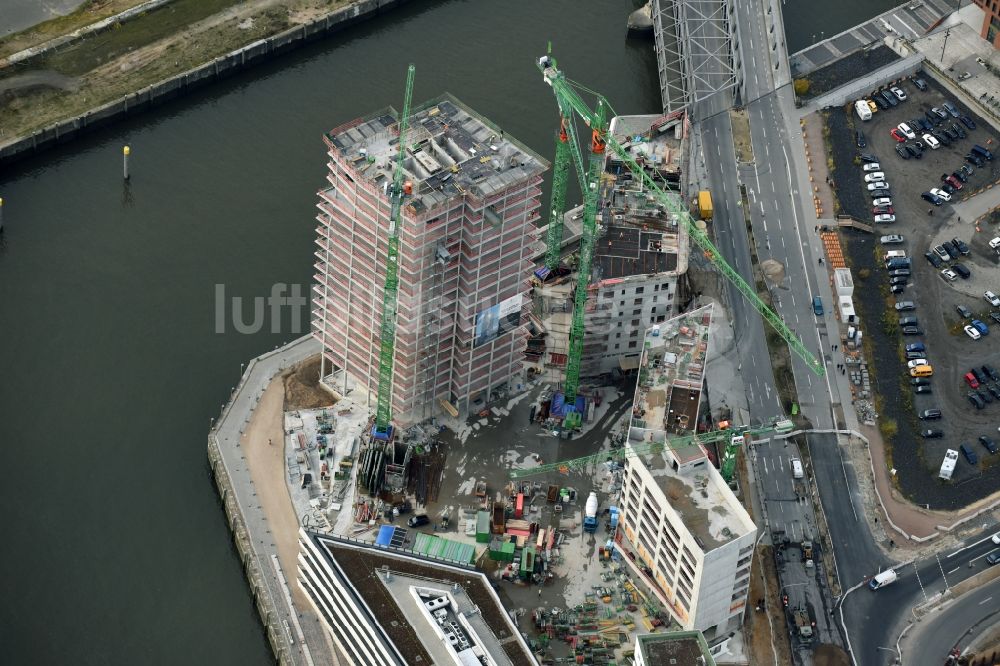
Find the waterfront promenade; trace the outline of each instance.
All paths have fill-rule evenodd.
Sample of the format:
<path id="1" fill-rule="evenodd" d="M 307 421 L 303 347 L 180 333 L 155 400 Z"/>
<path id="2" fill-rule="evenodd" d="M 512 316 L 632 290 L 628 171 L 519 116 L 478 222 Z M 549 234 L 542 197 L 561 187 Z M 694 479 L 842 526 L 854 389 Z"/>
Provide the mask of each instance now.
<path id="1" fill-rule="evenodd" d="M 254 411 L 271 382 L 284 370 L 320 352 L 320 344 L 308 335 L 251 360 L 232 396 L 209 435 L 209 458 L 230 527 L 269 640 L 279 663 L 309 666 L 316 664 L 340 664 L 339 659 L 310 608 L 294 608 L 291 600 L 296 571 L 283 571 L 279 564 L 278 552 L 264 508 L 259 498 L 243 448 L 243 439 Z"/>

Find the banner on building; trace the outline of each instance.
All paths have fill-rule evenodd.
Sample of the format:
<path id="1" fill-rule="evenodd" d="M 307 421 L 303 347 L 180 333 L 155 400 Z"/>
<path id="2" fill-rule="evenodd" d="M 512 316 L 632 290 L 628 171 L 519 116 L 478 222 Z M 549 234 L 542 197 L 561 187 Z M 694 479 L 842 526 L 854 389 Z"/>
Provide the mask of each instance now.
<path id="1" fill-rule="evenodd" d="M 473 346 L 478 347 L 514 330 L 520 325 L 522 302 L 522 295 L 518 294 L 479 312 L 475 318 L 475 326 Z"/>

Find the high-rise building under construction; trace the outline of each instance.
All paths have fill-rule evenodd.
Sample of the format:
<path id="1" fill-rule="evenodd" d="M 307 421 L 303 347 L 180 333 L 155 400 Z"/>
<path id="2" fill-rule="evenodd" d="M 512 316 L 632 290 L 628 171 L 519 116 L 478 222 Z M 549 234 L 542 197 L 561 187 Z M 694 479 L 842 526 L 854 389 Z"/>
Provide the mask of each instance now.
<path id="1" fill-rule="evenodd" d="M 392 400 L 393 419 L 405 425 L 445 411 L 464 417 L 515 389 L 522 379 L 525 338 L 522 313 L 529 307 L 530 258 L 538 251 L 537 225 L 541 180 L 549 163 L 451 96 L 445 95 L 418 106 L 411 114 L 404 164 L 405 180 L 399 251 L 399 285 Z M 329 158 L 328 187 L 320 191 L 313 305 L 313 335 L 323 343 L 323 379 L 336 391 L 354 391 L 371 396 L 378 392 L 382 303 L 391 204 L 389 194 L 398 142 L 398 112 L 390 107 L 339 126 L 325 136 Z"/>

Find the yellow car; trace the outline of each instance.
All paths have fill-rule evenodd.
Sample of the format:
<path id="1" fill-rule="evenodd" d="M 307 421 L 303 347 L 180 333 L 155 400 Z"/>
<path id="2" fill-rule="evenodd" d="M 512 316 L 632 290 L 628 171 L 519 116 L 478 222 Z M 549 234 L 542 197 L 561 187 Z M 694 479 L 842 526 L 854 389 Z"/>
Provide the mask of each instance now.
<path id="1" fill-rule="evenodd" d="M 873 101 L 871 100 L 867 100 L 867 103 L 873 114 L 878 112 L 878 108 L 877 104 Z"/>

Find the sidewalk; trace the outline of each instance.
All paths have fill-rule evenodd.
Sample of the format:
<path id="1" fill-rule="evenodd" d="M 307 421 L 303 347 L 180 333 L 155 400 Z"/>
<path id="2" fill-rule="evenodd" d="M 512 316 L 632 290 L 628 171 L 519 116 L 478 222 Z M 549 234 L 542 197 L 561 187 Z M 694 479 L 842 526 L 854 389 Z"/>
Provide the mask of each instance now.
<path id="1" fill-rule="evenodd" d="M 283 561 L 263 505 L 265 498 L 273 496 L 262 485 L 260 497 L 250 470 L 251 464 L 245 457 L 241 442 L 257 407 L 281 410 L 281 383 L 277 383 L 278 399 L 271 397 L 261 406 L 261 400 L 271 381 L 285 369 L 320 352 L 320 344 L 310 336 L 305 336 L 283 347 L 251 360 L 237 388 L 209 436 L 216 441 L 243 519 L 261 575 L 263 589 L 258 592 L 267 596 L 271 606 L 275 608 L 285 629 L 283 639 L 287 647 L 289 663 L 310 666 L 315 662 L 325 664 L 337 663 L 326 638 L 324 629 L 309 607 L 291 607 L 278 573 L 282 575 L 290 593 L 297 586 L 295 569 L 288 570 L 284 565 L 274 566 L 274 560 Z M 256 453 L 263 435 L 251 427 L 246 444 L 256 450 L 251 455 L 256 463 L 262 460 Z M 296 631 L 301 624 L 301 634 Z M 284 474 L 282 465 L 279 474 Z"/>

